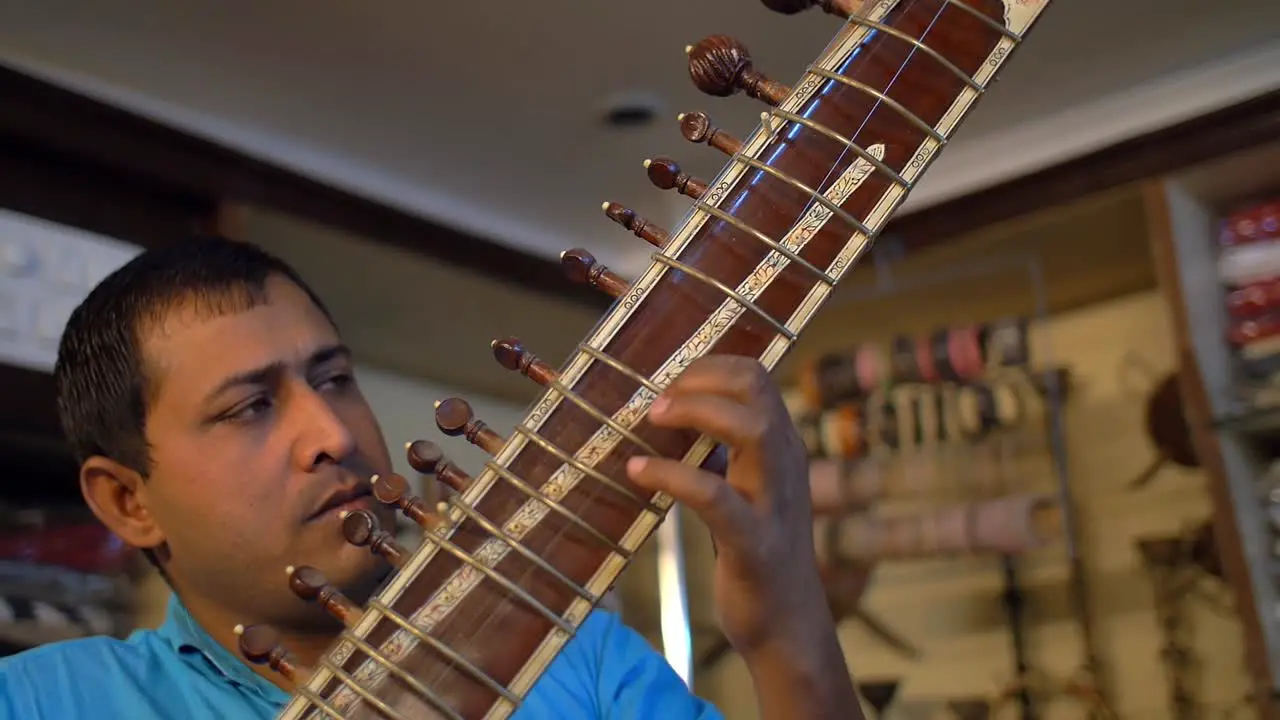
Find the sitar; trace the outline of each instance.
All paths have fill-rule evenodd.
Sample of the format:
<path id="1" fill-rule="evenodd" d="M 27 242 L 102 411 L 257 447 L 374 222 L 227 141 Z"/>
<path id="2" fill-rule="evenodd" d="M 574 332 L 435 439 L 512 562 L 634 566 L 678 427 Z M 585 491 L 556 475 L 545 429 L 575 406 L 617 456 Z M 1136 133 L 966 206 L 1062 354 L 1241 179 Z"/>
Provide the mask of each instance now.
<path id="1" fill-rule="evenodd" d="M 403 548 L 365 512 L 344 517 L 344 535 L 392 562 L 396 572 L 362 607 L 346 598 L 312 567 L 290 568 L 289 582 L 296 594 L 324 605 L 345 627 L 315 668 L 300 668 L 265 627 L 239 628 L 242 654 L 292 678 L 297 689 L 280 718 L 341 720 L 431 718 L 503 720 L 511 715 L 663 519 L 673 499 L 644 494 L 626 478 L 624 463 L 635 454 L 659 455 L 701 465 L 716 446 L 711 437 L 657 428 L 645 422 L 648 405 L 692 362 L 710 353 L 750 356 L 772 371 L 946 145 L 1047 5 L 1049 0 L 763 0 L 770 9 L 790 15 L 815 6 L 844 20 L 836 36 L 790 87 L 758 71 L 745 46 L 732 38 L 713 35 L 686 49 L 692 81 L 705 93 L 722 98 L 741 92 L 762 103 L 762 121 L 747 139 L 735 138 L 697 111 L 679 116 L 681 134 L 730 156 L 720 173 L 708 182 L 655 178 L 692 197 L 691 209 L 671 232 L 612 202 L 605 214 L 654 246 L 648 268 L 630 283 L 579 249 L 562 255 L 567 274 L 615 297 L 610 309 L 558 370 L 511 341 L 494 343 L 498 361 L 546 388 L 508 438 L 497 435 L 456 398 L 437 404 L 435 420 L 445 434 L 462 435 L 492 454 L 478 475 L 467 475 L 426 442 L 408 448 L 414 468 L 435 474 L 452 491 L 438 508 L 408 494 L 408 483 L 400 476 L 373 478 L 377 499 L 397 506 L 425 530 L 418 549 Z"/>

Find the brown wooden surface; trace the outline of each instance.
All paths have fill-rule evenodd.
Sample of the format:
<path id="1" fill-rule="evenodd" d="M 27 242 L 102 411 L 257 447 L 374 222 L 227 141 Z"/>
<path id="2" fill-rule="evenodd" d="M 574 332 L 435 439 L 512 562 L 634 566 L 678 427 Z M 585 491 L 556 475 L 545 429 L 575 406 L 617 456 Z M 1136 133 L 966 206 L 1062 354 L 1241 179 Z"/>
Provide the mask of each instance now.
<path id="1" fill-rule="evenodd" d="M 650 378 L 726 299 L 722 291 L 683 271 L 670 270 L 640 299 L 641 288 L 633 289 L 620 303 L 632 314 L 602 350 L 640 374 Z M 483 582 L 433 628 L 433 633 L 501 684 L 508 685 L 554 627 L 547 619 L 494 582 Z M 966 83 L 910 43 L 878 33 L 838 71 L 885 91 L 931 126 L 939 124 Z M 912 161 L 926 134 L 873 95 L 836 83 L 822 82 L 800 113 L 866 146 L 881 142 L 888 148 L 883 162 L 901 173 Z M 928 30 L 928 43 L 969 75 L 977 72 L 1001 37 L 994 29 L 942 0 L 917 0 L 899 5 L 885 20 L 915 39 Z M 733 211 L 736 218 L 772 238 L 782 238 L 812 200 L 805 192 L 767 173 L 749 172 L 733 183 L 712 187 L 707 199 Z M 729 287 L 739 286 L 772 251 L 766 244 L 726 223 L 712 220 L 696 232 L 678 259 Z M 814 131 L 799 129 L 774 141 L 761 155 L 775 169 L 811 187 L 824 187 L 858 158 L 842 144 Z M 609 555 L 608 549 L 556 513 L 550 513 L 526 534 L 521 543 L 580 585 L 587 585 Z M 416 647 L 401 665 L 423 682 L 439 690 L 466 718 L 482 717 L 496 701 L 494 692 L 426 647 Z M 560 501 L 564 507 L 616 542 L 632 526 L 642 510 L 627 498 L 586 477 Z M 507 554 L 493 569 L 518 584 L 554 614 L 566 614 L 575 598 L 572 591 L 516 552 Z M 631 377 L 596 362 L 571 389 L 605 416 L 615 414 L 641 388 Z M 819 280 L 795 263 L 786 266 L 754 302 L 760 311 L 782 322 L 789 317 Z M 539 434 L 567 453 L 577 453 L 602 424 L 575 403 L 562 401 L 541 424 Z M 775 327 L 751 311 L 744 311 L 713 346 L 695 351 L 760 357 L 776 335 Z M 465 565 L 450 553 L 437 553 L 393 603 L 398 612 L 411 616 Z M 818 269 L 831 266 L 857 229 L 836 216 L 806 243 L 800 255 Z M 556 455 L 530 442 L 506 466 L 511 473 L 533 487 L 542 486 L 563 463 Z M 529 498 L 501 479 L 476 504 L 476 510 L 501 527 Z M 633 431 L 666 457 L 682 458 L 697 439 L 697 433 L 662 430 L 641 421 Z M 874 172 L 841 207 L 855 217 L 866 219 L 889 187 L 889 178 Z M 632 487 L 623 472 L 626 459 L 644 451 L 624 439 L 610 454 L 588 463 L 623 486 Z M 388 676 L 379 694 L 410 716 L 424 708 L 411 689 Z M 489 535 L 469 520 L 452 537 L 462 550 L 473 554 Z M 385 620 L 367 638 L 374 645 L 384 642 L 396 626 Z M 993 18 L 1002 18 L 1002 4 L 993 0 L 975 3 Z M 358 652 L 345 666 L 350 672 L 366 661 Z M 330 698 L 340 686 L 331 680 L 323 693 Z"/>
<path id="2" fill-rule="evenodd" d="M 1207 478 L 1214 509 L 1213 520 L 1217 547 L 1226 578 L 1234 589 L 1235 602 L 1243 629 L 1246 662 L 1259 696 L 1257 700 L 1258 717 L 1267 720 L 1280 716 L 1280 706 L 1272 695 L 1271 676 L 1263 631 L 1259 622 L 1259 611 L 1251 587 L 1251 572 L 1236 530 L 1238 523 L 1216 434 L 1212 427 L 1212 412 L 1191 336 L 1184 304 L 1187 300 L 1183 294 L 1166 195 L 1161 183 L 1153 180 L 1143 188 L 1148 212 L 1153 257 L 1160 286 L 1170 313 L 1178 361 L 1182 396 L 1188 425 L 1191 431 L 1197 454 Z"/>

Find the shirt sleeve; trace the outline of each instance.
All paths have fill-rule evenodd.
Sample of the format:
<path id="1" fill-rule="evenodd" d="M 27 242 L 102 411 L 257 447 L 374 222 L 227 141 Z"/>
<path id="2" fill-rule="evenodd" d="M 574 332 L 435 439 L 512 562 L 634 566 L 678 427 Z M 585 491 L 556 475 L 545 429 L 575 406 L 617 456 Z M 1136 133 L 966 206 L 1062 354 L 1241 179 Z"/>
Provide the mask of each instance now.
<path id="1" fill-rule="evenodd" d="M 12 661 L 13 656 L 0 659 L 0 720 L 24 720 L 29 718 L 35 720 L 42 717 L 31 698 L 32 683 L 22 676 L 22 665 Z"/>
<path id="2" fill-rule="evenodd" d="M 597 680 L 601 720 L 648 720 L 652 718 L 667 720 L 722 720 L 722 716 L 714 706 L 693 694 L 664 658 L 639 634 L 622 623 L 615 613 L 597 610 L 595 621 L 600 623 L 601 638 Z"/>

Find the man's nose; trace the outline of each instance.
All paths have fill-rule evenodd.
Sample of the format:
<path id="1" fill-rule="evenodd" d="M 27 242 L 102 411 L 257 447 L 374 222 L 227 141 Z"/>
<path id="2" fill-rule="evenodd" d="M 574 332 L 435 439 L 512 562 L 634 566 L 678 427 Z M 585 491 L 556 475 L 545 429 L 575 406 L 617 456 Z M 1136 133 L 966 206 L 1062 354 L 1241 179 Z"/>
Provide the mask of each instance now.
<path id="1" fill-rule="evenodd" d="M 308 387 L 297 395 L 300 402 L 295 402 L 296 424 L 301 428 L 297 442 L 297 459 L 304 469 L 313 470 L 327 462 L 341 463 L 355 452 L 355 442 L 352 433 L 323 395 Z"/>

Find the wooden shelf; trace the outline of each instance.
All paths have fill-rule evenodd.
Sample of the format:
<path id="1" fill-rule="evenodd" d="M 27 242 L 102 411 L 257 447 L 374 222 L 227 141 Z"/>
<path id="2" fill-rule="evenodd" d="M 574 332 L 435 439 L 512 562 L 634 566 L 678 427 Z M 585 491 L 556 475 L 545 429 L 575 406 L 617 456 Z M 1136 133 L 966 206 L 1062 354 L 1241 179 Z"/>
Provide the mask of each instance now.
<path id="1" fill-rule="evenodd" d="M 1280 142 L 1228 156 L 1146 184 L 1145 195 L 1157 272 L 1173 318 L 1181 366 L 1182 390 L 1197 451 L 1208 474 L 1215 511 L 1215 530 L 1226 573 L 1234 588 L 1245 635 L 1248 665 L 1256 686 L 1260 717 L 1276 717 L 1275 698 L 1280 682 L 1280 565 L 1272 554 L 1273 541 L 1257 483 L 1277 453 L 1280 436 L 1280 407 L 1247 407 L 1234 383 L 1233 362 L 1226 340 L 1229 321 L 1217 272 L 1217 238 L 1219 221 L 1229 212 L 1263 198 L 1280 196 Z"/>

